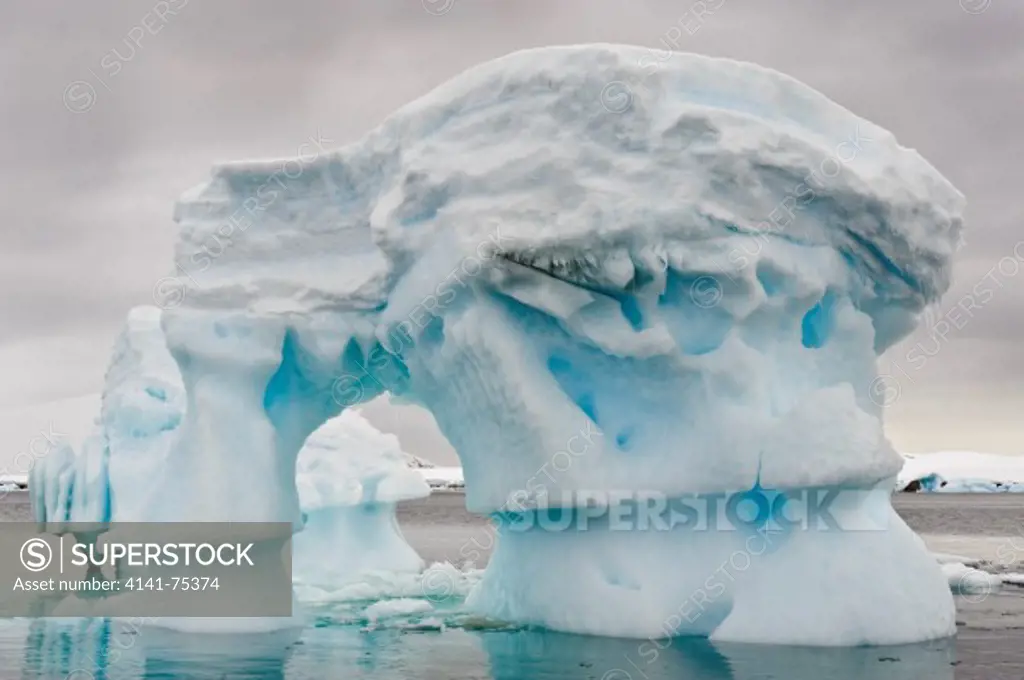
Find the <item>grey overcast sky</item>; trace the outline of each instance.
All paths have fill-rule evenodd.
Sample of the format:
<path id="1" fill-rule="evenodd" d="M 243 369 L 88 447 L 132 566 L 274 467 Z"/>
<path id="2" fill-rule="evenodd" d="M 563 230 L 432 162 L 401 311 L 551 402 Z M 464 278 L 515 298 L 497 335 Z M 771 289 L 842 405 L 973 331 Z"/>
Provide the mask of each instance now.
<path id="1" fill-rule="evenodd" d="M 1019 272 L 1023 229 L 1024 4 L 1018 0 L 681 0 L 216 0 L 95 0 L 73 3 L 48 0 L 0 2 L 0 66 L 4 91 L 0 103 L 0 411 L 99 391 L 113 338 L 130 306 L 151 303 L 153 284 L 170 266 L 175 229 L 170 210 L 179 193 L 204 179 L 213 161 L 292 154 L 317 131 L 338 144 L 354 140 L 396 108 L 480 61 L 526 47 L 585 42 L 629 43 L 754 61 L 791 74 L 896 134 L 903 145 L 916 148 L 968 196 L 966 245 L 960 252 L 955 285 L 931 320 L 951 327 L 937 342 L 924 329 L 882 358 L 880 393 L 891 402 L 887 430 L 897 447 L 907 451 L 959 448 L 1024 454 L 1024 272 Z M 368 411 L 378 426 L 398 433 L 406 449 L 447 463 L 455 459 L 425 414 L 396 413 L 376 403 Z M 993 298 L 969 316 L 956 312 L 957 302 L 986 276 L 996 283 Z"/>

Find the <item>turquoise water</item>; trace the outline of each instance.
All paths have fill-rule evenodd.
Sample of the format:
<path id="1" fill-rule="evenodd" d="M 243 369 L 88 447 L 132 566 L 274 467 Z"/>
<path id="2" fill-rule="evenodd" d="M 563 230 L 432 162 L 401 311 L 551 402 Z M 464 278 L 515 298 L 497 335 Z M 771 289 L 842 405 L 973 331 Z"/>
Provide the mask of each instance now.
<path id="1" fill-rule="evenodd" d="M 825 649 L 713 644 L 703 639 L 648 641 L 605 639 L 529 630 L 475 630 L 463 623 L 451 627 L 407 621 L 376 628 L 323 621 L 293 635 L 254 636 L 244 639 L 175 634 L 157 629 L 131 630 L 129 625 L 104 620 L 54 621 L 9 621 L 0 634 L 0 651 L 7 677 L 83 680 L 94 678 L 285 678 L 294 679 L 331 678 L 547 680 L 723 680 L 727 679 L 846 680 L 940 680 L 953 679 L 953 646 L 947 642 L 892 648 Z"/>
<path id="2" fill-rule="evenodd" d="M 404 680 L 648 680 L 953 680 L 955 644 L 950 640 L 904 647 L 826 649 L 714 643 L 702 638 L 626 640 L 564 634 L 480 619 L 467 610 L 464 599 L 483 572 L 439 563 L 421 574 L 367 576 L 363 581 L 331 592 L 296 584 L 306 627 L 269 634 L 247 636 L 187 634 L 132 620 L 86 619 L 25 619 L 0 621 L 0 677 L 39 678 L 70 680 L 160 678 L 285 678 L 295 680 L 334 678 Z"/>

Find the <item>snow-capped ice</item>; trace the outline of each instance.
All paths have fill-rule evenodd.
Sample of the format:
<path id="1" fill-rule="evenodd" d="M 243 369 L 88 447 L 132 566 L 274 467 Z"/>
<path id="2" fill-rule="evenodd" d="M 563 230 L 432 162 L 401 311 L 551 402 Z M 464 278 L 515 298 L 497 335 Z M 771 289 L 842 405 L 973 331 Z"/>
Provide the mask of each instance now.
<path id="1" fill-rule="evenodd" d="M 905 454 L 905 462 L 898 476 L 897 490 L 917 490 L 927 492 L 967 493 L 1006 492 L 1024 492 L 1024 456 L 990 454 L 968 451 L 944 451 L 924 454 Z"/>
<path id="2" fill-rule="evenodd" d="M 161 480 L 186 469 L 203 481 L 195 488 L 156 490 L 167 519 L 300 521 L 292 468 L 306 437 L 339 412 L 387 392 L 427 408 L 460 456 L 471 510 L 503 512 L 513 496 L 528 508 L 543 498 L 614 490 L 668 495 L 768 488 L 890 489 L 902 462 L 883 435 L 875 357 L 914 328 L 918 313 L 948 289 L 964 199 L 934 168 L 883 130 L 792 79 L 754 65 L 684 54 L 666 55 L 651 71 L 647 49 L 594 45 L 527 50 L 478 66 L 396 112 L 361 140 L 344 148 L 293 159 L 225 164 L 179 201 L 175 275 L 158 284 L 166 343 L 181 373 L 186 405 Z M 483 615 L 570 631 L 635 636 L 695 633 L 723 640 L 835 645 L 909 642 L 953 634 L 953 603 L 942 571 L 882 496 L 863 511 L 888 520 L 873 532 L 792 532 L 766 553 L 752 556 L 741 532 L 673 531 L 502 532 L 498 549 L 470 602 Z M 716 568 L 745 553 L 752 565 L 708 594 Z M 684 624 L 679 611 L 701 593 L 701 615 Z M 609 101 L 609 85 L 629 93 Z"/>

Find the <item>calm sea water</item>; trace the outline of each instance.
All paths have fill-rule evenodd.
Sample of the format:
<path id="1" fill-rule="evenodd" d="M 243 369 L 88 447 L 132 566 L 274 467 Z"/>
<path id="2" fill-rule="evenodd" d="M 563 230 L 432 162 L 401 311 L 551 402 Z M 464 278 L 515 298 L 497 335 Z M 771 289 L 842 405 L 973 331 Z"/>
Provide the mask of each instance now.
<path id="1" fill-rule="evenodd" d="M 828 649 L 717 644 L 699 638 L 652 642 L 588 637 L 504 627 L 469 617 L 461 611 L 462 596 L 480 572 L 468 566 L 443 573 L 458 584 L 430 602 L 429 612 L 414 606 L 372 616 L 367 609 L 383 597 L 408 598 L 423 591 L 422 585 L 397 579 L 368 585 L 362 601 L 349 596 L 315 606 L 308 628 L 275 635 L 239 638 L 175 634 L 155 628 L 135 629 L 131 624 L 100 619 L 0 620 L 0 678 L 87 680 L 94 678 L 219 678 L 499 680 L 943 680 L 1018 680 L 1024 677 L 1024 590 L 1006 589 L 999 595 L 959 600 L 957 640 L 891 648 Z M 924 534 L 957 538 L 969 548 L 972 540 L 1006 541 L 1014 537 L 1024 547 L 1024 497 L 916 495 L 898 497 L 895 505 L 911 526 Z M 465 512 L 462 494 L 443 494 L 402 506 L 398 517 L 406 537 L 427 561 L 460 564 L 470 544 L 481 568 L 494 543 L 486 522 Z M 28 519 L 24 495 L 12 494 L 0 503 L 0 518 Z"/>

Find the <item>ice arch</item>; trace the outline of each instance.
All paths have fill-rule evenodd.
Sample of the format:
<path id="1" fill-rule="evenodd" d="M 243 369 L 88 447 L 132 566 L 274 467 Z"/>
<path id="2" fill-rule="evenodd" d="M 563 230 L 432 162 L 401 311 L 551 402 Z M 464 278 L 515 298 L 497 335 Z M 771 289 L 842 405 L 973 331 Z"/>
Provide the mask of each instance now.
<path id="1" fill-rule="evenodd" d="M 130 312 L 113 352 L 94 432 L 76 452 L 68 442 L 61 440 L 50 455 L 40 458 L 31 470 L 30 489 L 35 519 L 57 534 L 69 530 L 66 522 L 175 521 L 181 516 L 202 517 L 199 513 L 184 515 L 182 500 L 194 486 L 213 498 L 223 494 L 200 475 L 210 471 L 178 457 L 179 429 L 186 419 L 186 391 L 176 363 L 169 353 L 161 325 L 162 311 L 154 307 L 137 307 Z M 294 578 L 306 594 L 356 581 L 369 571 L 418 572 L 424 564 L 398 531 L 395 515 L 397 502 L 428 496 L 430 490 L 421 474 L 409 467 L 409 455 L 403 452 L 396 437 L 379 432 L 355 410 L 348 410 L 320 425 L 303 443 L 288 471 L 288 491 L 297 493 L 302 529 L 291 545 Z M 223 490 L 237 504 L 251 493 L 261 494 L 266 487 L 258 471 Z"/>
<path id="2" fill-rule="evenodd" d="M 338 411 L 387 391 L 430 409 L 463 461 L 470 509 L 497 514 L 555 498 L 572 517 L 578 498 L 595 491 L 680 495 L 750 489 L 868 489 L 891 482 L 901 463 L 884 438 L 875 357 L 913 327 L 917 313 L 947 290 L 963 204 L 961 195 L 917 153 L 899 146 L 890 133 L 856 116 L 795 80 L 747 63 L 600 45 L 525 51 L 478 66 L 401 109 L 356 144 L 284 160 L 225 164 L 179 201 L 175 273 L 157 284 L 167 344 L 184 380 L 185 415 L 167 455 L 169 469 L 191 469 L 204 484 L 183 490 L 168 476 L 156 496 L 179 498 L 167 520 L 297 520 L 294 457 L 309 434 Z M 502 531 L 499 547 L 471 604 L 486 614 L 577 632 L 634 636 L 696 633 L 724 640 L 830 644 L 899 643 L 953 634 L 953 606 L 945 582 L 918 539 L 877 495 L 873 506 L 849 509 L 884 519 L 878 531 L 793 532 L 710 596 L 710 578 L 735 554 L 751 551 L 742 532 L 694 531 Z M 680 613 L 701 592 L 700 615 Z"/>

